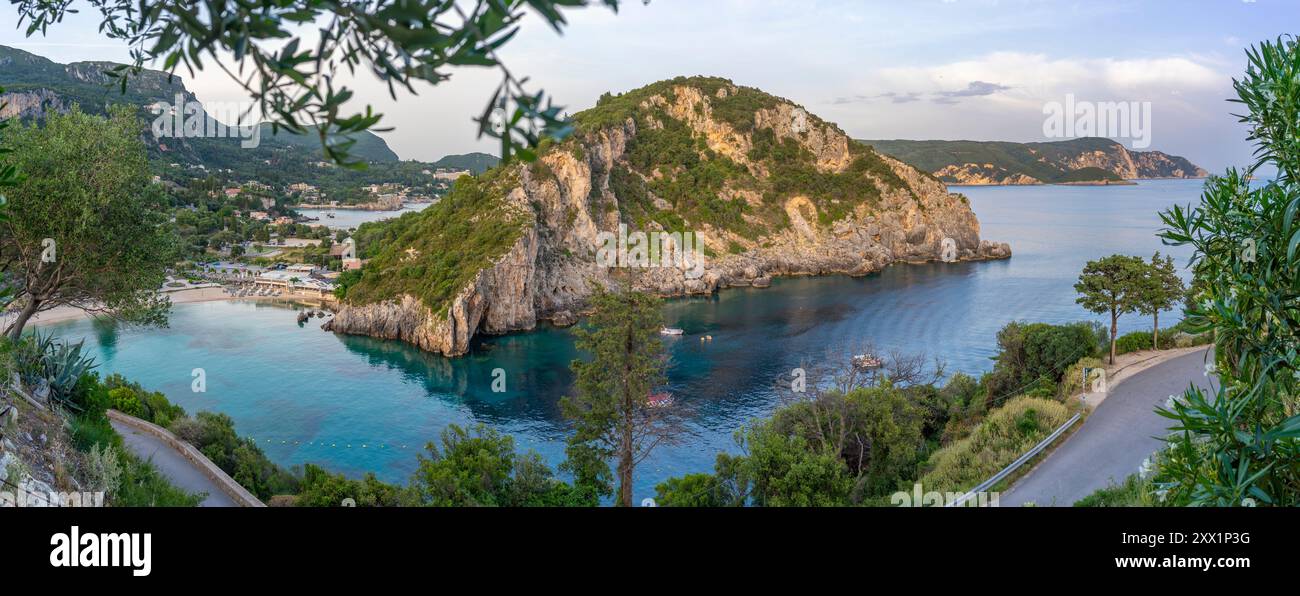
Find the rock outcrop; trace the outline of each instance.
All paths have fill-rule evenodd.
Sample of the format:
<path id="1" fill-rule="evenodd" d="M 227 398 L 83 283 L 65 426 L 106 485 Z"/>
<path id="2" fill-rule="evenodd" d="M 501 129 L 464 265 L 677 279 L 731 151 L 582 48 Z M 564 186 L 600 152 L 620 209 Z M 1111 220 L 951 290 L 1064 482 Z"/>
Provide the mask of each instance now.
<path id="1" fill-rule="evenodd" d="M 839 128 L 808 113 L 802 107 L 719 79 L 676 79 L 603 102 L 589 113 L 578 114 L 578 134 L 565 142 L 548 148 L 534 164 L 511 164 L 488 173 L 476 186 L 459 187 L 378 251 L 382 256 L 368 264 L 356 293 L 351 291 L 327 330 L 401 340 L 437 353 L 460 356 L 476 333 L 498 334 L 534 328 L 540 319 L 571 325 L 595 288 L 624 280 L 636 289 L 666 296 L 710 294 L 724 288 L 769 285 L 774 276 L 874 273 L 893 263 L 1009 258 L 1010 246 L 981 239 L 979 224 L 965 197 L 948 192 L 942 181 L 851 141 Z M 455 275 L 428 266 L 421 259 L 428 234 L 449 234 L 446 217 L 481 197 L 468 189 L 493 185 L 482 209 L 521 213 L 513 243 L 474 272 L 452 297 L 438 299 L 434 305 L 414 295 Z M 616 256 L 635 234 L 687 230 L 660 245 L 657 262 L 608 262 L 611 238 L 625 240 Z M 442 262 L 461 263 L 480 254 L 444 254 Z M 735 105 L 751 105 L 757 109 L 737 117 Z M 424 277 L 407 283 L 408 271 L 422 270 Z M 726 182 L 716 182 L 716 171 L 726 172 Z M 696 237 L 702 250 L 688 251 Z M 717 192 L 698 194 L 710 184 Z"/>

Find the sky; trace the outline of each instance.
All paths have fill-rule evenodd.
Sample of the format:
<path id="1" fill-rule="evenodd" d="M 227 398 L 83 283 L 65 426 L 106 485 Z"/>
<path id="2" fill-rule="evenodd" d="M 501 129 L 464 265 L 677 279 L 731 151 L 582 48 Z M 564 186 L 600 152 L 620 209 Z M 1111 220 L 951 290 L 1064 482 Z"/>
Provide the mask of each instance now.
<path id="1" fill-rule="evenodd" d="M 1149 148 L 1183 156 L 1213 172 L 1249 163 L 1251 150 L 1234 112 L 1232 79 L 1245 69 L 1248 45 L 1300 30 L 1300 0 L 888 0 L 625 0 L 617 14 L 599 5 L 568 12 L 570 24 L 560 36 L 531 14 L 520 33 L 500 54 L 513 72 L 524 74 L 573 112 L 592 106 L 605 91 L 622 92 L 678 75 L 715 75 L 790 99 L 862 139 L 958 139 L 1032 142 L 1058 140 L 1044 133 L 1045 107 L 1070 96 L 1082 103 L 1120 102 L 1150 105 Z M 476 68 L 455 70 L 452 79 L 435 87 L 421 84 L 418 94 L 389 98 L 386 88 L 365 74 L 353 82 L 357 110 L 371 104 L 394 130 L 382 135 L 403 159 L 434 160 L 446 154 L 495 150 L 490 139 L 478 139 L 472 118 L 481 113 L 500 76 L 494 71 Z M 0 9 L 0 45 L 11 45 L 63 63 L 82 60 L 127 60 L 126 47 L 98 34 L 92 6 L 80 1 L 81 12 L 50 28 L 46 36 L 25 37 L 10 9 Z M 221 71 L 211 68 L 185 83 L 205 102 L 247 99 Z M 1120 135 L 1120 141 L 1133 148 L 1133 139 Z"/>

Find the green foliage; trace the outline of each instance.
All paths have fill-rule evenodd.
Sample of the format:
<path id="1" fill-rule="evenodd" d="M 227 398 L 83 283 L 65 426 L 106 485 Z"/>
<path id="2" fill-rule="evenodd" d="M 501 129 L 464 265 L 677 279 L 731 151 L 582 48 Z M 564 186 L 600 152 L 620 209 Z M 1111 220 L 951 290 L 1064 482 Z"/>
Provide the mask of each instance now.
<path id="1" fill-rule="evenodd" d="M 553 478 L 553 474 L 536 453 L 516 454 L 512 437 L 502 435 L 485 425 L 479 425 L 470 430 L 451 424 L 442 433 L 440 450 L 433 442 L 427 445 L 429 457 L 419 457 L 419 466 L 412 479 L 412 488 L 420 505 L 440 507 L 483 506 L 523 507 L 534 506 L 590 506 L 596 503 L 594 493 L 580 490 Z"/>
<path id="2" fill-rule="evenodd" d="M 1119 176 L 1110 171 L 1097 167 L 1085 167 L 1068 171 L 1054 179 L 1047 182 L 1060 183 L 1103 182 L 1116 182 L 1124 180 Z"/>
<path id="3" fill-rule="evenodd" d="M 112 496 L 111 505 L 121 507 L 197 507 L 203 500 L 204 496 L 189 493 L 173 485 L 149 462 L 141 459 L 123 449 L 119 451 L 123 466 L 123 471 L 117 492 Z"/>
<path id="4" fill-rule="evenodd" d="M 1039 389 L 1047 389 L 1049 395 L 1055 393 L 1068 368 L 1082 358 L 1095 356 L 1100 353 L 1099 346 L 1103 332 L 1088 322 L 1060 325 L 1012 322 L 999 331 L 997 338 L 999 350 L 994 369 L 987 380 L 988 398 L 999 399 L 1019 395 Z"/>
<path id="5" fill-rule="evenodd" d="M 5 144 L 1 135 L 0 137 L 0 222 L 7 220 L 7 213 L 6 209 L 8 200 L 4 193 L 4 189 L 16 185 L 20 180 L 16 167 L 5 162 L 5 156 L 13 151 Z M 0 119 L 0 136 L 9 125 L 9 119 Z M 0 102 L 0 112 L 6 108 L 8 102 Z M 0 295 L 0 300 L 6 298 L 8 293 L 5 287 L 6 292 Z M 0 96 L 5 93 L 4 87 L 0 87 Z M 5 302 L 0 302 L 1 306 Z"/>
<path id="6" fill-rule="evenodd" d="M 333 474 L 316 465 L 306 464 L 303 468 L 303 472 L 298 492 L 294 504 L 299 507 L 341 507 L 346 499 L 353 499 L 352 504 L 359 507 L 395 507 L 414 505 L 414 496 L 409 489 L 379 481 L 373 473 L 368 473 L 360 480 L 349 479 L 341 474 Z"/>
<path id="7" fill-rule="evenodd" d="M 33 391 L 42 392 L 48 389 L 48 402 L 79 411 L 84 410 L 87 404 L 77 398 L 77 386 L 82 376 L 95 366 L 93 357 L 83 355 L 84 341 L 74 343 L 56 340 L 53 335 L 36 332 L 19 340 L 14 344 L 13 357 L 16 371 L 24 385 Z"/>
<path id="8" fill-rule="evenodd" d="M 918 405 L 917 392 L 886 386 L 853 389 L 848 395 L 835 392 L 819 393 L 813 400 L 794 403 L 778 409 L 770 419 L 755 421 L 736 433 L 742 455 L 719 454 L 714 475 L 695 475 L 668 480 L 657 487 L 659 506 L 725 506 L 749 504 L 760 506 L 839 506 L 881 504 L 902 482 L 912 479 L 927 447 L 926 427 L 941 428 L 945 422 L 929 420 L 928 406 Z M 961 392 L 956 386 L 948 398 Z"/>
<path id="9" fill-rule="evenodd" d="M 1194 386 L 1157 411 L 1173 421 L 1153 480 L 1158 494 L 1174 505 L 1227 506 L 1257 505 L 1294 506 L 1300 504 L 1300 417 L 1300 352 L 1300 314 L 1296 287 L 1300 288 L 1300 148 L 1297 124 L 1300 120 L 1300 46 L 1292 35 L 1249 49 L 1246 75 L 1234 82 L 1238 100 L 1247 109 L 1240 119 L 1248 125 L 1258 161 L 1244 173 L 1233 169 L 1208 181 L 1198 205 L 1189 208 L 1175 207 L 1160 214 L 1166 227 L 1160 235 L 1167 244 L 1191 246 L 1194 250 L 1191 262 L 1197 294 L 1185 314 L 1190 330 L 1214 333 L 1213 371 L 1218 375 L 1218 387 L 1208 392 Z M 1277 169 L 1275 180 L 1251 184 L 1252 173 L 1268 165 Z"/>
<path id="10" fill-rule="evenodd" d="M 878 140 L 862 141 L 925 172 L 937 172 L 949 166 L 980 165 L 988 164 L 994 166 L 983 173 L 1000 177 L 1019 175 L 1027 175 L 1045 183 L 1116 181 L 1121 179 L 1112 172 L 1096 168 L 1073 169 L 1073 165 L 1081 155 L 1099 152 L 1118 155 L 1125 151 L 1121 144 L 1109 139 L 1097 137 L 1086 137 L 1055 142 L 1025 143 L 975 141 L 938 141 Z M 1187 172 L 1197 172 L 1197 167 L 1182 157 L 1166 156 L 1172 164 L 1168 171 L 1153 174 L 1172 176 L 1177 169 Z M 952 183 L 960 180 L 945 176 L 942 180 Z"/>
<path id="11" fill-rule="evenodd" d="M 718 477 L 711 474 L 689 474 L 684 476 L 670 478 L 656 485 L 656 505 L 662 507 L 721 507 L 735 504 L 728 499 L 725 487 Z"/>
<path id="12" fill-rule="evenodd" d="M 631 506 L 634 468 L 655 446 L 666 432 L 662 412 L 648 403 L 651 392 L 664 381 L 665 360 L 659 332 L 663 324 L 659 298 L 622 288 L 615 293 L 598 287 L 590 302 L 594 309 L 585 326 L 575 331 L 577 348 L 589 356 L 590 360 L 575 360 L 571 365 L 576 377 L 573 394 L 561 400 L 561 409 L 574 427 L 566 449 L 567 459 L 562 468 L 573 474 L 576 486 L 600 495 L 610 495 L 612 480 L 607 460 L 616 459 L 619 489 L 616 503 L 621 506 Z"/>
<path id="13" fill-rule="evenodd" d="M 106 493 L 106 500 L 109 505 L 121 507 L 196 507 L 203 499 L 202 495 L 191 494 L 172 485 L 150 462 L 140 459 L 125 449 L 121 436 L 116 433 L 101 408 L 97 411 L 85 410 L 67 419 L 73 447 L 86 454 L 112 451 L 120 467 L 116 490 Z M 88 375 L 83 379 L 92 379 L 93 375 Z"/>
<path id="14" fill-rule="evenodd" d="M 1176 347 L 1174 341 L 1174 334 L 1162 332 L 1159 337 L 1159 345 L 1155 347 L 1153 335 L 1151 331 L 1136 331 L 1120 336 L 1116 343 L 1116 354 L 1122 354 L 1146 350 L 1159 349 L 1163 350 Z"/>
<path id="15" fill-rule="evenodd" d="M 26 281 L 13 295 L 23 305 L 7 334 L 16 339 L 32 314 L 62 305 L 96 305 L 121 319 L 146 324 L 164 323 L 169 302 L 155 293 L 165 278 L 165 267 L 170 261 L 170 242 L 165 233 L 161 196 L 150 182 L 138 123 L 128 110 L 114 109 L 109 119 L 88 116 L 75 109 L 66 114 L 50 114 L 43 125 L 16 128 L 12 140 L 14 162 L 25 172 L 24 180 L 10 189 L 10 221 L 5 234 L 0 235 L 0 268 Z"/>
<path id="16" fill-rule="evenodd" d="M 607 128 L 622 127 L 629 119 L 636 123 L 637 134 L 629 141 L 627 156 L 630 172 L 611 171 L 611 185 L 627 222 L 642 225 L 653 220 L 669 230 L 708 224 L 752 239 L 790 225 L 783 203 L 794 196 L 808 197 L 818 209 L 817 222 L 825 226 L 840 219 L 864 203 L 875 208 L 881 195 L 873 180 L 895 188 L 909 188 L 872 149 L 855 144 L 849 147 L 855 161 L 842 173 L 819 171 L 813 155 L 794 138 L 778 138 L 771 127 L 756 127 L 756 112 L 776 108 L 786 101 L 754 89 L 734 86 L 729 80 L 706 77 L 678 78 L 656 83 L 618 96 L 604 95 L 595 108 L 575 115 L 575 124 L 587 137 Z M 654 98 L 676 101 L 675 89 L 684 87 L 697 89 L 708 104 L 713 118 L 750 137 L 751 149 L 746 158 L 763 166 L 769 175 L 761 179 L 732 160 L 709 149 L 703 136 L 695 135 L 685 122 L 673 117 Z M 672 204 L 672 211 L 683 223 L 666 221 L 666 212 L 656 212 L 646 191 Z M 761 206 L 725 194 L 728 189 L 753 191 L 763 198 Z M 809 115 L 810 126 L 831 127 L 828 123 Z M 736 90 L 718 97 L 721 89 Z M 699 103 L 696 115 L 705 115 Z"/>
<path id="17" fill-rule="evenodd" d="M 969 437 L 957 441 L 935 452 L 930 458 L 920 482 L 926 491 L 954 492 L 970 489 L 999 471 L 1045 438 L 1072 416 L 1066 406 L 1054 400 L 1029 397 L 1018 397 L 991 412 Z"/>
<path id="18" fill-rule="evenodd" d="M 382 118 L 369 107 L 351 114 L 346 109 L 355 93 L 340 82 L 346 73 L 361 69 L 388 83 L 389 92 L 414 91 L 416 81 L 437 85 L 450 76 L 447 70 L 460 67 L 497 67 L 504 77 L 479 120 L 480 135 L 501 139 L 504 160 L 516 154 L 528 158 L 541 137 L 566 135 L 569 128 L 542 92 L 529 92 L 498 59 L 496 52 L 516 34 L 529 6 L 558 32 L 566 21 L 561 9 L 586 3 L 567 0 L 499 0 L 463 8 L 452 0 L 426 0 L 421 2 L 362 5 L 312 2 L 234 3 L 206 9 L 158 2 L 106 2 L 93 5 L 102 20 L 101 33 L 131 46 L 134 64 L 115 67 L 104 73 L 118 80 L 120 91 L 125 94 L 130 76 L 141 73 L 146 62 L 159 61 L 169 73 L 183 67 L 191 73 L 204 69 L 205 58 L 219 64 L 218 55 L 232 55 L 239 69 L 220 68 L 245 88 L 275 128 L 301 134 L 315 132 L 327 157 L 344 165 L 361 166 L 351 155 L 358 134 L 374 129 Z M 67 2 L 25 2 L 18 5 L 19 24 L 26 23 L 28 36 L 61 22 L 70 9 Z M 319 41 L 304 41 L 294 33 L 298 24 L 321 22 Z M 603 0 L 604 5 L 617 9 L 617 0 Z"/>
<path id="19" fill-rule="evenodd" d="M 341 273 L 335 280 L 335 285 L 334 296 L 340 300 L 345 300 L 349 289 L 354 285 L 360 281 L 364 274 L 362 269 L 352 269 Z"/>
<path id="20" fill-rule="evenodd" d="M 1094 372 L 1104 368 L 1104 363 L 1097 357 L 1085 357 L 1069 366 L 1062 378 L 1057 396 L 1063 400 L 1085 390 L 1091 390 L 1091 383 L 1097 379 L 1100 373 Z M 1089 369 L 1089 376 L 1085 384 L 1084 369 Z"/>
<path id="21" fill-rule="evenodd" d="M 178 418 L 171 423 L 169 430 L 191 444 L 238 483 L 263 500 L 275 495 L 297 493 L 298 479 L 270 461 L 252 439 L 239 437 L 235 431 L 233 421 L 226 413 L 200 412 L 193 418 Z"/>
<path id="22" fill-rule="evenodd" d="M 521 212 L 506 204 L 503 190 L 517 182 L 504 168 L 492 171 L 481 177 L 461 177 L 448 196 L 420 213 L 405 215 L 396 222 L 374 227 L 363 226 L 356 232 L 360 251 L 374 254 L 360 279 L 347 290 L 348 302 L 355 304 L 367 304 L 391 300 L 406 295 L 418 298 L 435 313 L 445 312 L 457 292 L 514 245 L 532 214 Z"/>
<path id="23" fill-rule="evenodd" d="M 429 165 L 434 169 L 443 169 L 459 171 L 469 171 L 474 175 L 479 175 L 498 165 L 501 160 L 496 156 L 483 153 L 475 152 L 461 155 L 447 155 Z"/>
<path id="24" fill-rule="evenodd" d="M 1159 313 L 1175 308 L 1186 297 L 1187 289 L 1178 274 L 1172 257 L 1167 256 L 1162 259 L 1160 253 L 1156 252 L 1152 257 L 1147 268 L 1145 277 L 1138 294 L 1138 311 L 1153 317 L 1152 331 L 1154 335 L 1149 345 L 1161 350 L 1165 343 L 1159 331 Z"/>
<path id="25" fill-rule="evenodd" d="M 1073 507 L 1151 507 L 1159 504 L 1153 497 L 1154 488 L 1151 481 L 1135 474 L 1127 477 L 1121 484 L 1109 486 L 1098 490 L 1074 503 Z"/>
<path id="26" fill-rule="evenodd" d="M 1091 312 L 1110 315 L 1110 332 L 1111 340 L 1110 361 L 1113 365 L 1115 354 L 1115 343 L 1118 332 L 1118 320 L 1121 315 L 1137 311 L 1144 302 L 1142 293 L 1146 287 L 1149 270 L 1147 265 L 1141 258 L 1123 255 L 1113 255 L 1086 264 L 1074 288 L 1079 295 L 1075 301 Z"/>

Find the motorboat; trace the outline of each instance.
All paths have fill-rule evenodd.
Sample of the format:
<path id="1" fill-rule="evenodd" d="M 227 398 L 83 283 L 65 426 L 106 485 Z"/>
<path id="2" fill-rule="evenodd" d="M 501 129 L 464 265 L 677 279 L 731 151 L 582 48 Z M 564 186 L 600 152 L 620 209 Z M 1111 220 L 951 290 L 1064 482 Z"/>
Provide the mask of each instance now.
<path id="1" fill-rule="evenodd" d="M 660 408 L 669 407 L 673 405 L 675 401 L 673 395 L 668 392 L 651 393 L 648 398 L 648 406 L 655 408 Z"/>

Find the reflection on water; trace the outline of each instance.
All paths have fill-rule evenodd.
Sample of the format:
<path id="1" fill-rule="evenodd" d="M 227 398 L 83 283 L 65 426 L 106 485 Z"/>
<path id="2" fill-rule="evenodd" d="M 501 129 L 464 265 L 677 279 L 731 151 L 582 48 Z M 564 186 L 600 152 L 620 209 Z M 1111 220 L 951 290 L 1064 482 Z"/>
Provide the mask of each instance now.
<path id="1" fill-rule="evenodd" d="M 984 238 L 1010 242 L 1017 256 L 1008 261 L 892 267 L 874 276 L 778 279 L 770 289 L 734 289 L 709 297 L 668 301 L 664 309 L 667 324 L 686 330 L 684 337 L 664 338 L 671 360 L 669 386 L 689 416 L 681 442 L 658 449 L 638 473 L 637 496 L 650 496 L 654 484 L 669 476 L 710 469 L 718 451 L 733 450 L 732 432 L 744 422 L 767 414 L 776 400 L 774 382 L 799 364 L 833 355 L 846 356 L 863 345 L 940 357 L 953 369 L 977 374 L 990 369 L 996 331 L 1013 319 L 1060 322 L 1094 318 L 1074 303 L 1073 283 L 1085 261 L 1116 252 L 1144 255 L 1165 249 L 1155 237 L 1159 209 L 1193 200 L 1200 189 L 1197 181 L 1162 181 L 1123 187 L 1025 187 L 964 189 L 982 222 Z M 555 464 L 562 460 L 565 428 L 557 403 L 573 383 L 568 364 L 578 356 L 568 331 L 545 326 L 534 332 L 476 339 L 468 356 L 449 360 L 393 342 L 323 333 L 316 318 L 299 328 L 291 309 L 266 303 L 216 302 L 176 306 L 168 328 L 147 330 L 80 321 L 57 326 L 61 335 L 84 338 L 104 371 L 119 372 L 165 394 L 189 411 L 216 410 L 232 415 L 240 432 L 257 440 L 274 460 L 287 466 L 312 461 L 352 475 L 372 470 L 387 480 L 405 480 L 416 466 L 415 454 L 449 424 L 492 424 Z M 209 391 L 199 395 L 190 391 L 191 369 L 205 368 Z M 1146 327 L 1145 318 L 1130 316 L 1121 320 L 1122 332 Z M 493 370 L 506 372 L 506 392 L 492 393 Z M 1171 325 L 1176 315 L 1161 317 Z"/>

